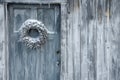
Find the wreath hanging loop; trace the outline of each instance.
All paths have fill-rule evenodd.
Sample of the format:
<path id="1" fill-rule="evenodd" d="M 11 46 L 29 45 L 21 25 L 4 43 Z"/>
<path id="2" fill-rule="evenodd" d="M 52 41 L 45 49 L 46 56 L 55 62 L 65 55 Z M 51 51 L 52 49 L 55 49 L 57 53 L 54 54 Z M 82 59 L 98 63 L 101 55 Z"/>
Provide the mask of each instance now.
<path id="1" fill-rule="evenodd" d="M 45 44 L 48 36 L 46 27 L 45 26 L 41 21 L 30 19 L 29 19 L 25 21 L 22 25 L 20 29 L 20 40 L 24 43 L 26 43 L 24 44 L 30 48 L 35 49 L 40 47 Z"/>

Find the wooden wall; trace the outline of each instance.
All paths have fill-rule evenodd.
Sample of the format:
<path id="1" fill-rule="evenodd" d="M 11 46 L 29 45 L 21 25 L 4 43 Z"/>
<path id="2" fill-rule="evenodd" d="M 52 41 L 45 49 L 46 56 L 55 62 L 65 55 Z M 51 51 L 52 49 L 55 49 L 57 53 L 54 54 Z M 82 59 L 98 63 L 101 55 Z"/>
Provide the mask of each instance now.
<path id="1" fill-rule="evenodd" d="M 67 15 L 67 19 L 66 24 L 67 22 L 66 31 L 67 32 L 66 39 L 66 45 L 65 43 L 66 49 L 65 61 L 64 72 L 64 76 L 63 80 L 120 80 L 120 58 L 120 31 L 120 0 L 68 0 L 69 5 L 67 5 L 67 10 L 68 14 Z M 4 64 L 5 64 L 5 58 L 4 45 L 3 47 L 4 41 L 4 21 L 3 19 L 4 15 L 4 11 L 2 3 L 0 6 L 0 80 L 4 80 L 4 74 L 5 68 Z"/>
<path id="2" fill-rule="evenodd" d="M 67 79 L 64 80 L 120 80 L 120 39 L 120 1 L 118 0 L 69 0 L 69 6 L 68 11 L 69 11 L 68 15 L 67 24 L 67 34 L 68 32 L 67 39 L 67 50 L 68 54 L 67 59 L 68 62 L 66 63 L 67 69 L 66 71 L 67 75 Z"/>

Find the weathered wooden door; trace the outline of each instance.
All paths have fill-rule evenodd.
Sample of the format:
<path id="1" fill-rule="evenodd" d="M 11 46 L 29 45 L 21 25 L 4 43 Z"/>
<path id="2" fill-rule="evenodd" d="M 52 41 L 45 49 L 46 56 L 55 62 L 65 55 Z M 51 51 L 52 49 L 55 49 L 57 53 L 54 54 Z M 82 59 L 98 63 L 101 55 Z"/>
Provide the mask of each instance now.
<path id="1" fill-rule="evenodd" d="M 8 20 L 9 26 L 8 24 L 9 38 L 9 80 L 60 80 L 60 41 L 60 7 L 61 6 L 52 4 L 48 5 L 47 4 L 39 5 L 33 4 L 35 5 L 29 4 L 9 4 L 8 7 Z M 52 33 L 53 34 L 48 33 L 48 37 L 46 43 L 39 48 L 35 49 L 28 48 L 28 47 L 24 45 L 24 43 L 20 41 L 20 37 L 19 30 L 21 26 L 27 19 L 33 19 L 41 21 L 46 27 L 50 33 L 51 31 Z M 34 30 L 31 34 L 34 34 L 31 36 L 37 36 L 37 34 Z"/>

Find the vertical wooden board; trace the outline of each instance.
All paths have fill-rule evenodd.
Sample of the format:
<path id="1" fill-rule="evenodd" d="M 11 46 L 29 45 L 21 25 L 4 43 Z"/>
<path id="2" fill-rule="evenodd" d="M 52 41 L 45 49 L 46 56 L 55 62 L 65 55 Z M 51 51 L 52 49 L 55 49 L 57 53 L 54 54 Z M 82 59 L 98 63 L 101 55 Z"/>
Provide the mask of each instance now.
<path id="1" fill-rule="evenodd" d="M 95 9 L 96 11 L 95 6 L 95 0 L 90 1 L 88 0 L 81 0 L 80 7 L 81 7 L 80 12 L 81 17 L 80 22 L 81 23 L 80 26 L 81 26 L 80 28 L 81 34 L 80 32 L 81 36 L 80 38 L 81 48 L 81 80 L 96 80 L 96 21 L 95 23 L 96 14 L 94 13 L 96 13 Z"/>
<path id="2" fill-rule="evenodd" d="M 80 78 L 80 64 L 81 66 L 80 59 L 81 59 L 80 56 L 80 30 L 79 19 L 80 5 L 79 0 L 74 0 L 73 5 L 74 5 L 73 10 L 72 16 L 73 15 L 72 21 L 73 19 L 72 24 L 72 31 L 73 29 L 72 34 L 73 38 L 72 36 L 73 40 L 72 38 L 73 42 L 72 48 L 73 52 L 72 50 L 73 54 L 72 52 L 73 56 L 74 61 L 73 59 L 74 63 L 73 61 L 74 70 L 73 68 L 74 72 L 74 80 L 79 80 Z"/>
<path id="3" fill-rule="evenodd" d="M 61 38 L 61 67 L 60 80 L 69 80 L 68 77 L 68 56 L 67 53 L 68 55 L 67 51 L 69 50 L 68 47 L 67 43 L 68 44 L 67 42 L 69 41 L 67 41 L 68 39 L 67 33 L 68 34 L 67 28 L 68 30 L 67 21 L 67 4 L 66 3 L 62 3 L 61 6 L 61 30 L 60 28 L 61 32 L 61 36 L 60 34 Z"/>
<path id="4" fill-rule="evenodd" d="M 1 11 L 0 16 L 0 35 L 1 33 L 0 38 L 0 80 L 3 80 L 4 79 L 5 69 L 5 55 L 4 52 L 5 54 L 4 50 L 5 46 L 5 41 L 4 28 L 5 28 L 4 21 L 5 21 L 4 16 L 5 18 L 4 11 L 4 5 L 2 4 L 0 4 L 0 13 Z"/>
<path id="5" fill-rule="evenodd" d="M 87 12 L 87 16 L 86 19 L 88 28 L 87 31 L 88 34 L 87 39 L 87 49 L 88 47 L 87 53 L 87 57 L 88 71 L 88 80 L 96 80 L 96 59 L 97 61 L 96 55 L 96 51 L 97 53 L 96 48 L 96 23 L 95 19 L 96 15 L 95 6 L 95 1 L 97 0 L 92 0 L 94 1 L 87 1 L 87 10 L 86 8 Z"/>
<path id="6" fill-rule="evenodd" d="M 34 80 L 32 79 L 39 80 L 39 79 L 46 80 L 58 80 L 60 79 L 59 75 L 60 69 L 60 65 L 57 64 L 57 61 L 60 61 L 59 55 L 57 55 L 56 51 L 60 50 L 60 37 L 59 39 L 60 32 L 59 30 L 60 26 L 59 22 L 60 18 L 59 15 L 60 15 L 59 11 L 59 7 L 57 7 L 58 12 L 56 14 L 55 11 L 55 6 L 54 6 L 51 8 L 42 8 L 40 9 L 40 13 L 42 13 L 42 15 L 37 14 L 38 12 L 39 14 L 39 8 L 37 11 L 38 6 L 36 6 L 36 12 L 33 8 L 34 6 L 27 7 L 30 5 L 25 6 L 23 5 L 16 6 L 18 5 L 14 5 L 14 6 L 10 8 L 10 16 L 11 16 L 9 20 L 10 20 L 10 25 L 11 25 L 9 29 L 9 37 L 10 41 L 9 52 L 10 53 L 9 60 L 9 64 L 10 70 L 9 68 L 10 74 L 9 72 L 10 80 Z M 58 34 L 53 34 L 51 39 L 51 36 L 48 36 L 48 39 L 45 45 L 43 45 L 40 49 L 34 50 L 32 50 L 26 47 L 23 43 L 19 41 L 19 34 L 17 34 L 18 29 L 19 29 L 21 24 L 26 20 L 29 18 L 37 18 L 37 16 L 42 16 L 43 18 L 41 19 L 43 23 L 44 23 L 48 30 L 53 31 L 51 32 L 55 32 Z M 33 10 L 35 12 L 36 14 L 33 14 Z"/>
<path id="7" fill-rule="evenodd" d="M 105 32 L 109 33 L 106 35 L 108 36 L 110 40 L 108 40 L 109 45 L 107 49 L 109 50 L 109 80 L 119 80 L 120 78 L 119 74 L 120 76 L 120 39 L 119 41 L 120 37 L 120 8 L 119 10 L 120 5 L 120 1 L 118 0 L 113 0 L 110 2 L 109 3 L 110 7 L 109 5 L 110 13 L 109 11 L 110 17 L 110 22 L 107 28 L 107 31 Z"/>
<path id="8" fill-rule="evenodd" d="M 73 4 L 74 0 L 68 0 L 69 2 L 69 7 L 70 13 L 68 15 L 67 27 L 68 25 L 67 29 L 66 27 L 67 31 L 66 29 L 67 33 L 67 37 L 66 35 L 67 39 L 66 37 L 67 41 L 67 67 L 66 65 L 67 71 L 67 80 L 74 80 L 75 76 L 74 75 L 74 58 L 73 54 L 74 56 L 73 49 L 73 43 L 74 45 L 73 38 L 73 15 L 74 5 Z"/>
<path id="9" fill-rule="evenodd" d="M 57 51 L 61 50 L 60 49 L 59 43 L 60 37 L 60 30 L 59 32 L 60 28 L 60 23 L 59 19 L 60 20 L 59 8 L 60 7 L 51 8 L 55 6 L 52 6 L 46 9 L 38 9 L 38 19 L 42 21 L 45 25 L 47 27 L 48 31 L 52 32 L 54 34 L 48 34 L 49 37 L 48 42 L 46 47 L 47 51 L 47 54 L 43 56 L 46 56 L 45 68 L 46 72 L 47 72 L 45 76 L 47 76 L 46 79 L 53 79 L 57 80 L 55 79 L 60 79 L 59 75 L 60 75 L 59 71 L 60 73 L 59 67 L 60 69 L 59 65 L 60 66 L 59 64 L 60 60 L 58 58 L 59 52 L 57 55 Z M 57 75 L 56 72 L 56 71 L 58 71 Z M 57 8 L 57 11 L 55 11 L 56 9 Z M 42 17 L 39 16 L 42 15 Z M 53 44 L 54 43 L 56 44 Z M 52 74 L 49 74 L 50 73 Z"/>
<path id="10" fill-rule="evenodd" d="M 61 47 L 60 39 L 61 41 L 60 33 L 61 35 L 61 29 L 60 31 L 61 27 L 61 24 L 60 26 L 61 22 L 60 17 L 61 17 L 60 10 L 60 6 L 56 6 L 58 7 L 55 7 L 55 22 L 54 26 L 56 26 L 59 26 L 55 28 L 55 27 L 54 28 L 54 29 L 57 33 L 55 35 L 56 41 L 55 39 L 56 46 L 55 47 L 56 51 L 54 52 L 57 54 L 53 55 L 57 57 L 56 58 L 57 63 L 54 64 L 58 67 L 55 67 L 54 70 L 55 74 L 53 75 L 57 76 L 56 79 L 56 80 L 60 80 L 62 78 L 60 78 L 61 64 L 61 50 L 60 45 Z M 58 41 L 59 41 L 59 42 L 58 43 Z"/>
<path id="11" fill-rule="evenodd" d="M 86 7 L 85 2 L 86 4 L 86 0 L 82 0 L 84 1 L 81 1 L 80 6 L 81 4 L 80 8 L 81 6 L 80 13 L 81 18 L 80 21 L 81 24 L 80 25 L 80 30 L 81 34 L 80 32 L 80 37 L 81 41 L 80 39 L 81 46 L 80 44 L 81 48 L 80 46 L 81 54 L 81 80 L 88 80 L 88 72 L 87 59 L 87 39 L 88 35 L 87 32 L 87 28 L 86 15 L 87 17 Z"/>
<path id="12" fill-rule="evenodd" d="M 107 6 L 108 2 L 104 0 L 97 0 L 96 5 L 97 3 L 96 8 L 96 12 L 97 10 L 96 14 L 96 18 L 97 26 L 96 24 L 97 28 L 97 74 L 96 72 L 97 76 L 97 80 L 109 80 L 108 75 L 109 74 L 108 71 L 109 71 L 108 68 L 108 62 L 109 60 L 107 58 L 108 53 L 106 53 L 106 44 L 105 46 L 106 38 L 106 34 L 105 30 L 107 27 L 107 17 L 109 16 L 106 16 L 107 10 Z"/>
<path id="13" fill-rule="evenodd" d="M 26 75 L 24 73 L 24 68 L 22 69 L 23 66 L 25 66 L 25 62 L 24 61 L 26 60 L 26 57 L 25 57 L 26 55 L 24 51 L 23 52 L 24 48 L 20 47 L 22 46 L 20 42 L 19 41 L 19 34 L 18 36 L 17 32 L 22 24 L 26 19 L 27 18 L 25 17 L 30 18 L 30 16 L 31 15 L 27 14 L 27 8 L 26 10 L 24 9 L 20 9 L 16 10 L 18 9 L 14 9 L 12 8 L 14 7 L 10 8 L 9 15 L 10 13 L 9 17 L 10 15 L 9 20 L 9 28 L 10 26 L 9 31 L 9 42 L 10 40 L 9 45 L 10 45 L 9 50 L 9 79 L 12 80 L 17 79 L 15 80 L 24 79 L 26 78 L 22 75 Z M 30 14 L 30 9 L 29 12 Z M 25 60 L 23 59 L 25 58 Z"/>
<path id="14" fill-rule="evenodd" d="M 112 59 L 111 54 L 114 54 L 114 52 L 111 53 L 112 49 L 113 51 L 112 47 L 113 45 L 111 43 L 112 40 L 110 39 L 114 39 L 113 31 L 112 27 L 114 28 L 114 26 L 110 26 L 112 25 L 110 24 L 115 22 L 110 22 L 113 20 L 111 19 L 112 13 L 112 7 L 111 9 L 112 5 L 111 6 L 112 2 L 111 4 L 112 0 L 106 0 L 105 4 L 106 2 L 105 7 L 105 16 L 106 16 L 105 20 L 104 24 L 105 22 L 104 30 L 104 34 L 105 38 L 103 39 L 105 39 L 104 44 L 105 42 L 104 46 L 105 44 L 105 51 L 106 57 L 105 55 L 106 59 L 106 62 L 104 68 L 106 65 L 106 70 L 103 71 L 108 71 L 104 74 L 108 76 L 106 78 L 109 80 L 116 80 L 113 76 L 117 74 L 115 74 L 112 72 L 111 71 L 111 69 L 112 65 L 111 67 L 112 63 Z M 114 74 L 110 74 L 112 73 Z M 114 8 L 113 9 L 114 11 Z M 105 77 L 104 78 L 105 80 Z"/>

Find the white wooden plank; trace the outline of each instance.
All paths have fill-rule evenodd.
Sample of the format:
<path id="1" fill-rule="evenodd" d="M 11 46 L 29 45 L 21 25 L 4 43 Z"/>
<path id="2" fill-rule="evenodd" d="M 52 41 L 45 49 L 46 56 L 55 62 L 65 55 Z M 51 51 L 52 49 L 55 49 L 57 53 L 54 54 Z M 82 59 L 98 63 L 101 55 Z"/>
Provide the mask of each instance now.
<path id="1" fill-rule="evenodd" d="M 80 10 L 80 5 L 79 0 L 74 0 L 73 5 L 74 5 L 73 9 L 73 13 L 70 13 L 74 16 L 70 19 L 72 19 L 72 27 L 71 25 L 72 29 L 72 38 L 73 42 L 71 43 L 73 44 L 72 47 L 73 60 L 74 58 L 73 62 L 74 60 L 73 64 L 74 68 L 73 66 L 74 70 L 73 68 L 74 72 L 73 73 L 74 75 L 74 80 L 79 80 L 80 79 L 81 69 L 80 71 L 81 66 L 80 68 L 81 64 L 80 61 L 81 63 L 80 58 L 81 60 L 80 56 L 81 58 L 80 53 L 80 27 L 79 23 L 80 25 L 79 20 L 79 16 L 80 12 L 79 14 Z"/>
<path id="2" fill-rule="evenodd" d="M 67 77 L 67 68 L 68 70 L 67 65 L 67 56 L 68 58 L 67 51 L 67 43 L 66 45 L 67 38 L 66 40 L 67 36 L 66 37 L 67 33 L 67 7 L 66 9 L 67 4 L 66 3 L 62 3 L 61 6 L 61 68 L 60 79 L 63 80 L 68 80 Z"/>
<path id="3" fill-rule="evenodd" d="M 74 0 L 69 0 L 69 10 L 70 12 L 68 16 L 67 25 L 68 26 L 67 29 L 67 55 L 68 53 L 67 58 L 67 64 L 69 64 L 65 67 L 67 67 L 67 80 L 74 80 L 75 76 L 74 75 L 74 56 L 73 47 L 74 43 L 73 38 L 73 22 L 74 14 L 73 16 L 74 4 Z"/>
<path id="4" fill-rule="evenodd" d="M 4 5 L 2 4 L 0 4 L 0 13 L 1 11 L 0 16 L 0 35 L 1 33 L 0 38 L 0 80 L 4 80 L 5 70 L 5 37 L 4 33 L 5 33 L 4 29 L 5 27 L 4 22 L 5 18 L 4 20 L 5 15 L 3 14 L 5 14 L 4 11 Z"/>
<path id="5" fill-rule="evenodd" d="M 95 4 L 94 6 L 95 0 L 90 1 L 86 0 L 82 0 L 80 6 L 81 4 L 80 8 L 81 7 L 80 11 L 81 11 L 80 13 L 81 17 L 80 21 L 81 25 L 80 23 L 81 29 L 81 39 L 80 37 L 81 43 L 81 80 L 96 80 L 96 28 L 95 23 L 96 25 L 95 19 L 96 15 L 95 14 L 96 10 L 95 12 Z"/>
<path id="6" fill-rule="evenodd" d="M 109 22 L 110 21 L 107 26 L 106 31 L 107 35 L 106 33 L 107 37 L 107 45 L 106 43 L 107 47 L 106 50 L 109 55 L 108 54 L 109 68 L 109 80 L 119 80 L 120 78 L 119 74 L 120 75 L 119 71 L 120 73 L 120 39 L 119 41 L 120 37 L 120 8 L 119 10 L 120 5 L 120 1 L 118 0 L 112 0 L 114 1 L 109 1 L 109 10 L 108 15 L 107 13 L 109 20 L 110 18 Z"/>
<path id="7" fill-rule="evenodd" d="M 96 18 L 97 26 L 96 24 L 97 28 L 97 80 L 108 80 L 108 68 L 107 53 L 105 51 L 106 47 L 105 49 L 105 35 L 106 37 L 105 33 L 106 35 L 105 30 L 106 26 L 107 28 L 106 23 L 106 18 L 104 14 L 106 13 L 105 10 L 106 9 L 105 6 L 106 8 L 105 1 L 103 0 L 98 0 L 97 3 L 96 7 L 97 11 L 96 14 Z"/>

